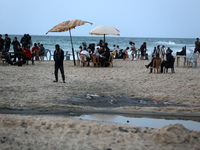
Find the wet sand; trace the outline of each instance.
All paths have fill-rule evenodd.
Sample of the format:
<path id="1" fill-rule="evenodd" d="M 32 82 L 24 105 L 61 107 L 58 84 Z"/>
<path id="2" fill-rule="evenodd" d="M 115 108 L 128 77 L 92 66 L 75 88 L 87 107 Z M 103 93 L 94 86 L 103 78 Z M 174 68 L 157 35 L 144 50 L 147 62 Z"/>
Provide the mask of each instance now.
<path id="1" fill-rule="evenodd" d="M 200 116 L 200 92 L 199 94 L 200 84 L 199 67 L 195 68 L 175 67 L 175 74 L 149 74 L 149 70 L 144 67 L 150 61 L 143 61 L 139 60 L 133 61 L 114 60 L 114 68 L 74 67 L 72 61 L 64 61 L 66 80 L 63 84 L 59 73 L 59 83 L 53 83 L 54 77 L 54 61 L 36 62 L 36 65 L 29 65 L 21 67 L 13 66 L 0 66 L 0 106 L 1 110 L 5 109 L 21 109 L 44 110 L 90 111 L 98 111 L 128 113 L 149 114 L 160 113 L 168 115 L 179 115 Z M 29 148 L 34 149 L 52 149 L 56 147 L 59 149 L 67 148 L 72 149 L 133 149 L 133 145 L 137 149 L 196 149 L 200 148 L 200 132 L 189 131 L 180 125 L 171 125 L 158 129 L 149 129 L 142 127 L 136 127 L 111 123 L 106 123 L 73 119 L 49 117 L 30 116 L 8 115 L 0 114 L 1 126 L 1 137 L 0 147 L 13 149 L 25 149 Z M 88 97 L 88 94 L 97 95 L 100 97 Z M 27 124 L 28 131 L 24 130 L 23 124 Z M 134 134 L 133 129 L 141 131 Z M 46 124 L 50 125 L 47 128 Z"/>

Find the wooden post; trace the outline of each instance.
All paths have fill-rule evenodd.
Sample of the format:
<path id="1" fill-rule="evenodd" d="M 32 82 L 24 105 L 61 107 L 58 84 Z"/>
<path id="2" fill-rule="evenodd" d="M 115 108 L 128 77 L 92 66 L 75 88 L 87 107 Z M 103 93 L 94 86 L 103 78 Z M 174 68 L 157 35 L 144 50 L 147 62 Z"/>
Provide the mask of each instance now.
<path id="1" fill-rule="evenodd" d="M 74 62 L 74 66 L 76 66 L 75 58 L 73 45 L 72 40 L 71 34 L 71 30 L 69 29 L 70 36 L 72 48 L 73 58 Z"/>

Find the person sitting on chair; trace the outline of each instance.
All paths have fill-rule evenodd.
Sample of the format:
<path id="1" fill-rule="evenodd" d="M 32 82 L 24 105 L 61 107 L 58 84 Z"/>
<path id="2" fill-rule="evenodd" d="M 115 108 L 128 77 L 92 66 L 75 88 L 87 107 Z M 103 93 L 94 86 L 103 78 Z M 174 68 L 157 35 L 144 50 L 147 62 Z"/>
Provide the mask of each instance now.
<path id="1" fill-rule="evenodd" d="M 186 56 L 186 51 L 184 47 L 182 47 L 182 51 L 181 52 L 177 52 L 176 55 L 182 55 Z"/>
<path id="2" fill-rule="evenodd" d="M 153 58 L 149 64 L 144 66 L 148 69 L 150 67 L 153 67 L 153 61 L 156 59 L 162 59 L 159 57 L 159 53 L 156 53 L 156 57 L 153 57 Z M 151 68 L 150 73 L 152 73 L 152 68 Z"/>
<path id="3" fill-rule="evenodd" d="M 169 68 L 174 64 L 172 64 L 174 61 L 174 56 L 173 58 L 172 53 L 173 51 L 168 47 L 167 51 L 166 52 L 166 61 L 163 61 L 161 64 L 161 73 L 163 73 L 163 67 L 168 68 Z"/>
<path id="4" fill-rule="evenodd" d="M 85 61 L 88 61 L 88 67 L 91 59 L 91 58 L 89 53 L 86 48 L 85 46 L 82 51 L 79 53 L 82 54 L 86 55 Z"/>
<path id="5" fill-rule="evenodd" d="M 32 60 L 32 65 L 34 65 L 34 61 L 32 57 L 32 55 L 30 49 L 25 47 L 24 45 L 22 48 L 23 58 L 23 60 L 24 62 L 28 60 Z"/>
<path id="6" fill-rule="evenodd" d="M 101 55 L 99 53 L 100 47 L 98 42 L 97 45 L 94 51 L 93 55 L 95 55 L 99 57 Z"/>

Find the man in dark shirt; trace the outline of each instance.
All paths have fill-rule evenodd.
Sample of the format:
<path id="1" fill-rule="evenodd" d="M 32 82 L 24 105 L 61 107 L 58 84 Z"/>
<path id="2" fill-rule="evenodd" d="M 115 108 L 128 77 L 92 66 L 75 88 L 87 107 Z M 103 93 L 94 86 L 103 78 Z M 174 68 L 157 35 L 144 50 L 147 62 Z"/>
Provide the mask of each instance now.
<path id="1" fill-rule="evenodd" d="M 14 52 L 16 52 L 18 45 L 20 45 L 19 40 L 18 42 L 17 38 L 16 36 L 12 42 Z"/>
<path id="2" fill-rule="evenodd" d="M 163 67 L 168 68 L 172 67 L 174 62 L 174 56 L 173 58 L 172 53 L 173 51 L 168 47 L 167 51 L 166 52 L 166 61 L 163 61 L 161 64 L 161 73 L 163 73 Z"/>
<path id="3" fill-rule="evenodd" d="M 4 40 L 2 39 L 2 35 L 0 33 L 0 53 L 4 47 Z"/>
<path id="4" fill-rule="evenodd" d="M 11 40 L 8 36 L 8 34 L 5 34 L 5 38 L 4 43 L 6 52 L 9 52 L 11 41 Z"/>
<path id="5" fill-rule="evenodd" d="M 63 83 L 65 83 L 64 66 L 63 68 L 64 53 L 64 52 L 61 48 L 60 50 L 60 46 L 57 44 L 56 46 L 55 44 L 55 47 L 56 51 L 55 49 L 54 54 L 55 68 L 55 73 L 54 71 L 55 77 L 55 81 L 53 82 L 58 82 L 58 70 L 59 68 L 62 75 Z"/>
<path id="6" fill-rule="evenodd" d="M 38 43 L 38 47 L 40 48 L 40 57 L 42 61 L 44 59 L 45 47 L 44 49 L 43 44 Z"/>
<path id="7" fill-rule="evenodd" d="M 141 60 L 143 60 L 146 52 L 147 50 L 146 46 L 146 42 L 145 42 L 141 45 L 140 49 L 141 53 Z"/>
<path id="8" fill-rule="evenodd" d="M 195 47 L 198 52 L 200 53 L 200 43 L 199 38 L 197 38 L 195 43 Z"/>
<path id="9" fill-rule="evenodd" d="M 23 34 L 25 35 L 21 38 L 20 42 L 22 45 L 23 46 L 28 46 L 28 42 L 27 44 L 28 38 L 26 34 Z"/>
<path id="10" fill-rule="evenodd" d="M 144 66 L 148 69 L 149 67 L 154 67 L 153 66 L 153 61 L 156 59 L 162 59 L 159 57 L 159 53 L 156 53 L 156 57 L 154 57 L 148 65 L 146 65 Z M 152 68 L 150 70 L 150 72 L 151 74 L 153 69 Z"/>

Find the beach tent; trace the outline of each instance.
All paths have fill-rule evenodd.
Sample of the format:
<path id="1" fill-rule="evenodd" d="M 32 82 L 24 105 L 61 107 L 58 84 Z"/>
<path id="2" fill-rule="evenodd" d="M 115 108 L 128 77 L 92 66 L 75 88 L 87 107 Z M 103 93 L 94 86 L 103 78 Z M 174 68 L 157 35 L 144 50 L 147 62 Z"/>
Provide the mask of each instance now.
<path id="1" fill-rule="evenodd" d="M 116 35 L 120 36 L 119 30 L 114 27 L 105 25 L 101 26 L 99 26 L 90 31 L 89 34 L 94 35 L 104 35 L 104 44 L 105 42 L 105 35 Z"/>
<path id="2" fill-rule="evenodd" d="M 72 39 L 71 33 L 71 29 L 73 29 L 77 26 L 80 26 L 85 24 L 86 23 L 90 23 L 92 26 L 92 23 L 90 22 L 85 21 L 76 19 L 76 20 L 65 21 L 55 26 L 46 33 L 47 35 L 49 31 L 50 32 L 62 32 L 69 31 L 70 35 L 71 43 L 72 47 L 72 51 L 73 55 L 74 65 L 76 66 L 74 51 Z"/>

